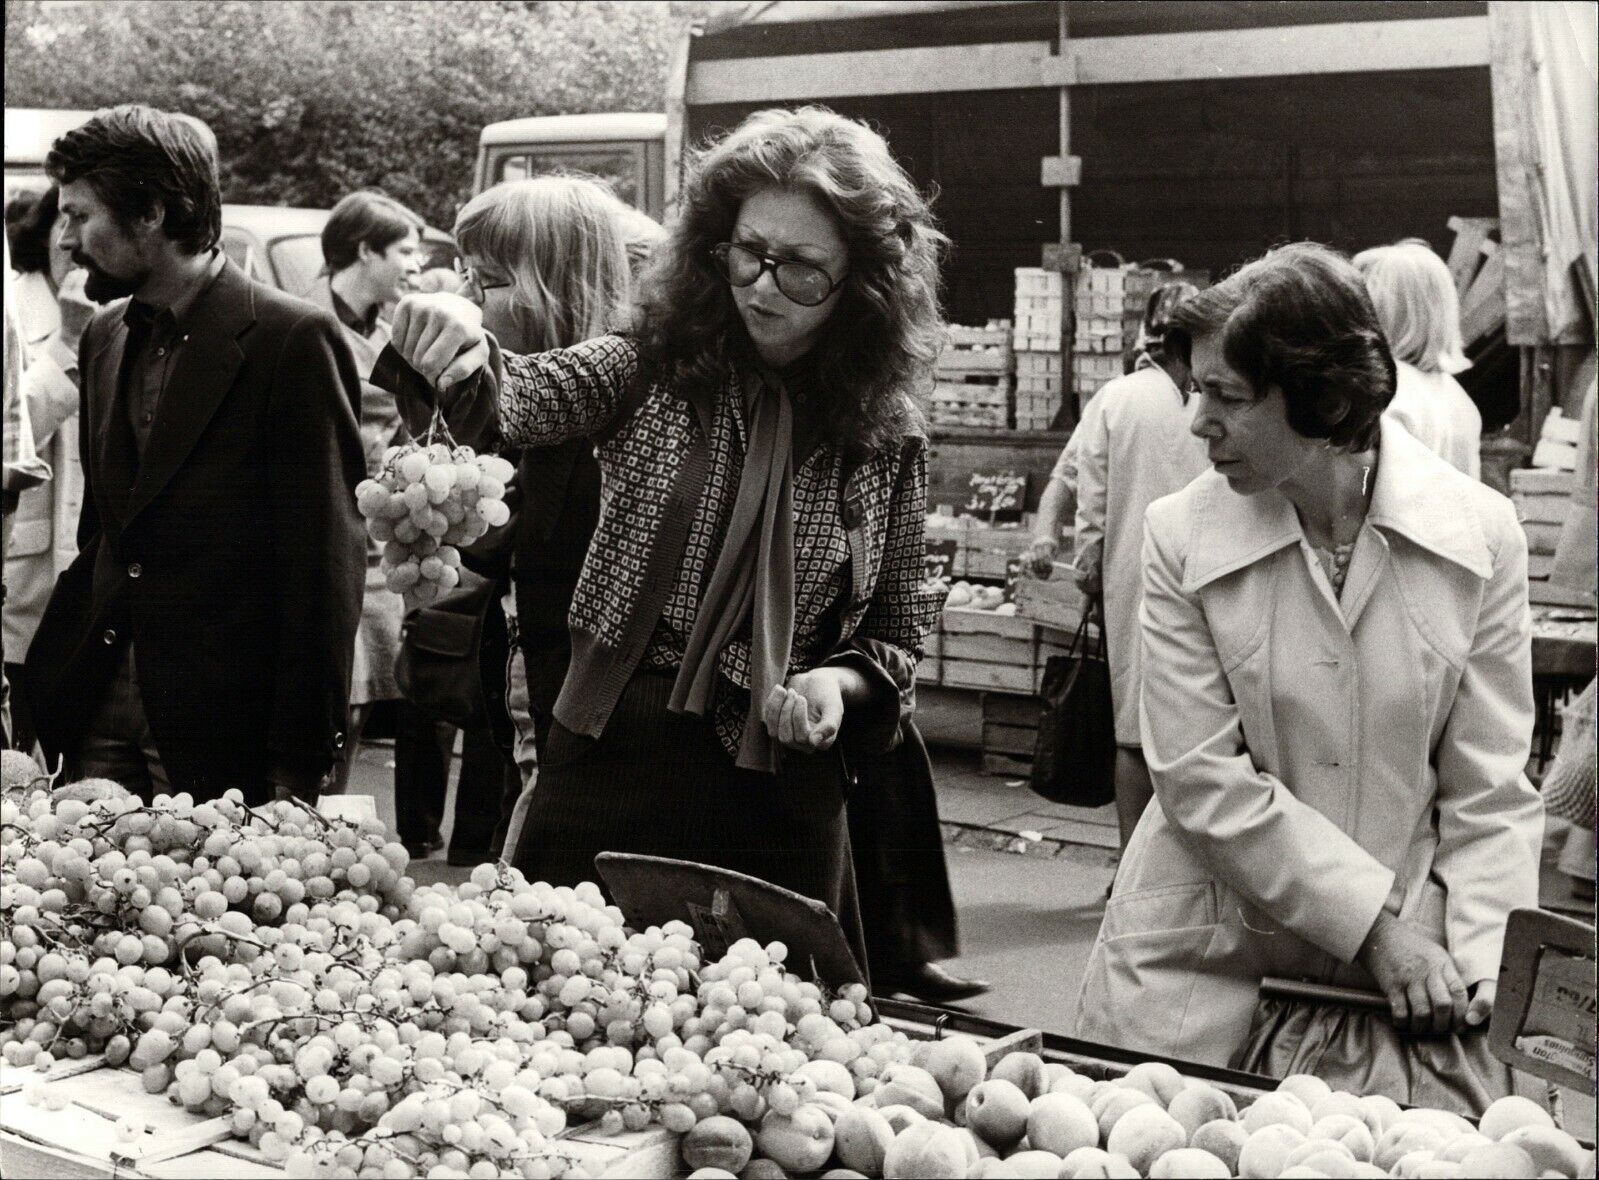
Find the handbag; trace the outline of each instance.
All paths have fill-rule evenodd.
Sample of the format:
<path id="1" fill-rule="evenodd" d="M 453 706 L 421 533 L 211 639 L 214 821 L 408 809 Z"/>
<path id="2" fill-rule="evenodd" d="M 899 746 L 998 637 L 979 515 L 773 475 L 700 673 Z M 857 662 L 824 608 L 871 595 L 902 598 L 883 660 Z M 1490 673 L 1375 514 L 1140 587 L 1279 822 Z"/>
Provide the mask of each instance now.
<path id="1" fill-rule="evenodd" d="M 1029 783 L 1034 792 L 1051 802 L 1084 807 L 1101 807 L 1114 799 L 1115 721 L 1112 703 L 1110 670 L 1106 659 L 1102 602 L 1097 596 L 1090 601 L 1067 654 L 1048 658 L 1041 688 L 1042 705 Z"/>
<path id="2" fill-rule="evenodd" d="M 400 649 L 395 665 L 396 680 L 402 694 L 424 712 L 465 730 L 489 725 L 489 708 L 484 689 L 480 653 L 487 613 L 497 605 L 502 588 L 499 580 L 464 574 L 462 585 L 428 605 L 411 612 L 403 622 Z"/>

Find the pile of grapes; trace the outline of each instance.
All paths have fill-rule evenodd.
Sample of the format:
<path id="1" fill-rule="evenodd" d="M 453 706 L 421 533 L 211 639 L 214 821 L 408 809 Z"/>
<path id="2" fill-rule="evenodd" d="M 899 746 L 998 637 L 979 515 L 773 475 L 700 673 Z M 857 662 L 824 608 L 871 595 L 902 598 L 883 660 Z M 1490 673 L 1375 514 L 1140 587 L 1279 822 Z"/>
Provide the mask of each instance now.
<path id="1" fill-rule="evenodd" d="M 477 455 L 471 448 L 442 441 L 422 441 L 389 447 L 377 478 L 364 480 L 356 489 L 357 504 L 371 538 L 383 546 L 381 566 L 388 590 L 403 595 L 408 610 L 428 604 L 458 584 L 460 577 L 460 548 L 478 541 L 489 529 L 506 524 L 511 513 L 504 500 L 506 485 L 515 472 L 512 463 L 495 455 Z"/>
<path id="2" fill-rule="evenodd" d="M 404 873 L 408 855 L 373 821 L 328 820 L 295 801 L 249 810 L 235 792 L 209 804 L 165 795 L 148 807 L 107 779 L 56 787 L 26 759 L 7 751 L 0 814 L 0 1060 L 47 1073 L 57 1061 L 95 1053 L 139 1071 L 145 1089 L 208 1117 L 229 1116 L 237 1133 L 298 1176 L 582 1176 L 557 1137 L 572 1119 L 616 1131 L 657 1123 L 684 1133 L 705 1120 L 783 1118 L 819 1096 L 816 1068 L 847 1070 L 869 1091 L 882 1062 L 909 1055 L 909 1041 L 876 1025 L 862 985 L 834 994 L 784 971 L 785 947 L 745 941 L 709 964 L 685 923 L 633 932 L 591 882 L 572 888 L 528 882 L 506 866 L 483 864 L 460 886 L 417 887 Z M 25 1093 L 41 1105 L 65 1103 L 65 1089 L 40 1078 Z M 117 1134 L 136 1140 L 146 1129 L 127 1121 Z"/>

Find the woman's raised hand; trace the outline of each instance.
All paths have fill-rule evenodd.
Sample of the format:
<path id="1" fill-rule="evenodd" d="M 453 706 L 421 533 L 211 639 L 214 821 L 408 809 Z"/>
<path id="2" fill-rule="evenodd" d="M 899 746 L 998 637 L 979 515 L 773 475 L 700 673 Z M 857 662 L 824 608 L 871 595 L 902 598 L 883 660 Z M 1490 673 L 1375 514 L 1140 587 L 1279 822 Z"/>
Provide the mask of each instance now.
<path id="1" fill-rule="evenodd" d="M 835 743 L 843 720 L 844 702 L 842 687 L 835 669 L 823 668 L 790 676 L 786 686 L 774 687 L 763 707 L 763 719 L 771 736 L 783 746 L 807 752 L 827 750 Z"/>
<path id="2" fill-rule="evenodd" d="M 460 295 L 441 293 L 407 295 L 398 302 L 390 339 L 403 358 L 438 390 L 447 390 L 486 367 L 490 354 L 480 308 Z"/>
<path id="3" fill-rule="evenodd" d="M 1440 1034 L 1465 1029 L 1468 1004 L 1466 989 L 1451 954 L 1414 924 L 1381 912 L 1358 955 L 1388 999 L 1395 1027 L 1405 1034 Z"/>

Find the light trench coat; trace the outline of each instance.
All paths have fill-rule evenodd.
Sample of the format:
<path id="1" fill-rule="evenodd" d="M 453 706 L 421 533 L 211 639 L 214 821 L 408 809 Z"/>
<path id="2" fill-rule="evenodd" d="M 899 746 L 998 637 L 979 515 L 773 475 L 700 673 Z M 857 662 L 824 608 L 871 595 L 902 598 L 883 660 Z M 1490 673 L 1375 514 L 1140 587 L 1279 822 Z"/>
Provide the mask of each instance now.
<path id="1" fill-rule="evenodd" d="M 1140 743 L 1139 711 L 1140 607 L 1143 580 L 1142 551 L 1145 513 L 1151 503 L 1184 487 L 1209 466 L 1204 443 L 1190 432 L 1198 399 L 1186 398 L 1160 365 L 1148 361 L 1143 368 L 1107 383 L 1088 404 L 1100 406 L 1099 413 L 1086 413 L 1073 439 L 1082 438 L 1077 451 L 1076 564 L 1083 569 L 1099 568 L 1117 744 L 1136 748 Z"/>
<path id="2" fill-rule="evenodd" d="M 1144 556 L 1142 728 L 1158 805 L 1146 810 L 1124 856 L 1082 986 L 1076 1035 L 1137 1050 L 1224 1066 L 1248 1035 L 1261 977 L 1273 974 L 1374 990 L 1371 976 L 1353 959 L 1382 909 L 1422 924 L 1447 947 L 1467 985 L 1496 978 L 1508 911 L 1536 904 L 1543 803 L 1524 775 L 1533 724 L 1525 539 L 1509 501 L 1449 466 L 1386 418 L 1371 508 L 1355 545 L 1341 602 L 1306 543 L 1295 509 L 1278 491 L 1238 496 L 1214 470 L 1148 510 Z"/>

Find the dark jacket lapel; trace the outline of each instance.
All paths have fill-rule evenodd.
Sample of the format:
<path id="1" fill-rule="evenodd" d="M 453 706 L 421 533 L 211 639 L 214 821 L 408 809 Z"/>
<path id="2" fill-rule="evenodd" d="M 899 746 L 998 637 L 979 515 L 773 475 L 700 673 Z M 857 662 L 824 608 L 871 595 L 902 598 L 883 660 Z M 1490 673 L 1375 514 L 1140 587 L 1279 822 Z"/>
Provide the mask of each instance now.
<path id="1" fill-rule="evenodd" d="M 101 334 L 85 335 L 94 343 L 83 370 L 90 394 L 90 423 L 94 431 L 95 469 L 91 474 L 94 485 L 103 496 L 101 508 L 119 523 L 126 519 L 128 499 L 137 470 L 137 455 L 125 398 L 117 383 L 129 331 L 122 317 L 128 301 L 122 300 L 111 305 L 101 315 Z"/>
<path id="2" fill-rule="evenodd" d="M 236 338 L 255 321 L 254 300 L 251 281 L 229 260 L 213 284 L 197 300 L 188 318 L 190 326 L 164 392 L 125 515 L 129 521 L 158 495 L 185 461 L 231 386 L 244 357 Z"/>

